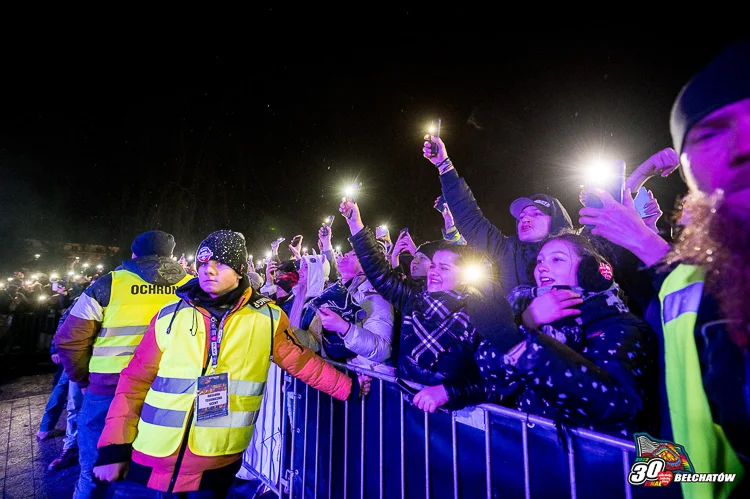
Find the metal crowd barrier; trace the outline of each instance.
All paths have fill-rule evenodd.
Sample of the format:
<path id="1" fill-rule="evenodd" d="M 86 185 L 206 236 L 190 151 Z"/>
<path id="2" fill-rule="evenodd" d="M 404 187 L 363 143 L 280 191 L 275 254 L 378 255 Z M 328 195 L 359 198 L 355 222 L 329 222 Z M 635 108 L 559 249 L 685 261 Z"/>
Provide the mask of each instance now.
<path id="1" fill-rule="evenodd" d="M 506 498 L 557 497 L 610 499 L 652 496 L 680 498 L 679 487 L 659 488 L 631 487 L 626 480 L 635 456 L 634 443 L 584 429 L 569 429 L 563 439 L 551 420 L 492 405 L 484 405 L 468 410 L 427 414 L 406 402 L 393 377 L 357 366 L 332 363 L 341 368 L 372 376 L 371 394 L 354 403 L 338 401 L 285 374 L 281 427 L 281 475 L 278 481 L 254 472 L 272 493 L 281 498 L 380 498 Z"/>
<path id="2" fill-rule="evenodd" d="M 0 354 L 23 354 L 48 353 L 56 328 L 61 316 L 60 311 L 47 311 L 49 312 L 17 313 L 1 316 L 2 324 L 0 324 Z"/>

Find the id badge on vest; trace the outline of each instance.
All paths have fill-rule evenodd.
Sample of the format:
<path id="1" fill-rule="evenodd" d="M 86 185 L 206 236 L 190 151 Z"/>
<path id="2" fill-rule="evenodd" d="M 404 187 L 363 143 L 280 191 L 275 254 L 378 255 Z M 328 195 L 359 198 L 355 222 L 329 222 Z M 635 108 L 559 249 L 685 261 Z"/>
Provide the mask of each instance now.
<path id="1" fill-rule="evenodd" d="M 228 373 L 222 373 L 198 377 L 198 391 L 196 413 L 197 421 L 202 421 L 215 418 L 228 416 L 229 412 L 229 378 Z"/>
<path id="2" fill-rule="evenodd" d="M 198 390 L 196 404 L 196 418 L 198 422 L 210 419 L 224 417 L 229 415 L 229 377 L 228 373 L 215 374 L 224 330 L 224 323 L 230 312 L 226 312 L 217 328 L 215 317 L 211 320 L 210 343 L 210 355 L 211 367 L 210 374 L 198 377 Z"/>

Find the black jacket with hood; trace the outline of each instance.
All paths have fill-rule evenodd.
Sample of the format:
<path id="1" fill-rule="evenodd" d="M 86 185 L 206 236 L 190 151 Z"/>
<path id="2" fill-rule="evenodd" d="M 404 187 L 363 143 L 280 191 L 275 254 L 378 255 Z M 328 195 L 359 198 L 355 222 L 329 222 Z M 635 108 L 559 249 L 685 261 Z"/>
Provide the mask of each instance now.
<path id="1" fill-rule="evenodd" d="M 495 290 L 495 297 L 504 296 L 519 285 L 534 285 L 533 272 L 537 255 L 541 247 L 541 243 L 528 243 L 520 241 L 517 235 L 509 236 L 505 235 L 484 216 L 465 180 L 453 169 L 440 176 L 443 194 L 453 215 L 456 227 L 473 249 L 486 253 L 490 259 L 494 261 L 499 268 L 501 290 Z M 551 218 L 550 233 L 553 234 L 564 229 L 572 229 L 572 222 L 566 210 L 556 198 L 549 196 L 544 197 L 550 204 Z"/>

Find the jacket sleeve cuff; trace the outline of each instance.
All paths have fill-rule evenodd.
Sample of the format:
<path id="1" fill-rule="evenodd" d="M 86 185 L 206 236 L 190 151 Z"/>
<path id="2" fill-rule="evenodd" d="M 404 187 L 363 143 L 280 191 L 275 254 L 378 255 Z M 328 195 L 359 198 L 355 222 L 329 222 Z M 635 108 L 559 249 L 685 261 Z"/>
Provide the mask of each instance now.
<path id="1" fill-rule="evenodd" d="M 94 466 L 101 466 L 123 462 L 128 462 L 131 460 L 132 450 L 132 444 L 111 444 L 98 449 L 97 453 L 98 455 Z"/>
<path id="2" fill-rule="evenodd" d="M 351 402 L 355 401 L 359 398 L 360 388 L 360 384 L 358 378 L 357 372 L 352 371 L 350 377 L 352 381 L 351 390 L 347 400 Z"/>

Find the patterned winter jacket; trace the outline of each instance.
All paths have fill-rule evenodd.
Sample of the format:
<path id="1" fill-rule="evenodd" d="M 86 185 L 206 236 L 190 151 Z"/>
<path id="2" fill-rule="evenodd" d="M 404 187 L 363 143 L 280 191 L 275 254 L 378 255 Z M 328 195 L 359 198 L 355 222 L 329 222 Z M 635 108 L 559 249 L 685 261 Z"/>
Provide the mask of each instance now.
<path id="1" fill-rule="evenodd" d="M 584 303 L 578 307 L 583 313 L 576 318 L 564 318 L 535 331 L 521 326 L 527 337 L 517 349 L 505 350 L 486 340 L 479 346 L 476 359 L 482 375 L 492 390 L 512 399 L 512 404 L 521 411 L 548 417 L 559 422 L 621 436 L 628 435 L 634 430 L 651 430 L 655 422 L 650 407 L 656 407 L 657 352 L 658 346 L 656 336 L 648 324 L 632 314 L 617 296 L 618 290 L 615 284 L 610 290 L 599 293 L 586 293 L 578 287 L 573 290 L 583 293 Z"/>

